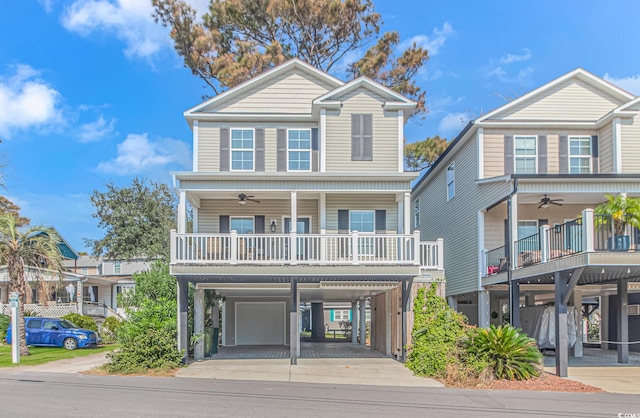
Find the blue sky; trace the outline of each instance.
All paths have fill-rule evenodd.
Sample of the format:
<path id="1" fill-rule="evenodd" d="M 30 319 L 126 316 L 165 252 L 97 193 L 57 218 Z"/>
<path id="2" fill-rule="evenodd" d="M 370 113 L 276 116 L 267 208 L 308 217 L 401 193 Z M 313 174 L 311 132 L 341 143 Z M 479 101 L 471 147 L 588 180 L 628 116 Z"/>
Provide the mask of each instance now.
<path id="1" fill-rule="evenodd" d="M 3 3 L 0 16 L 0 161 L 5 164 L 6 196 L 20 205 L 33 223 L 54 225 L 77 250 L 86 250 L 82 238 L 101 237 L 89 198 L 94 189 L 104 190 L 107 182 L 127 186 L 134 175 L 169 182 L 169 171 L 191 168 L 191 133 L 181 113 L 199 102 L 209 91 L 187 70 L 173 50 L 167 30 L 153 22 L 148 0 L 23 0 Z M 434 2 L 399 0 L 374 2 L 384 21 L 383 30 L 398 30 L 404 42 L 415 42 L 429 49 L 431 57 L 417 81 L 427 92 L 428 114 L 425 121 L 408 123 L 405 135 L 410 142 L 437 134 L 452 139 L 467 121 L 580 66 L 640 96 L 640 56 L 638 52 L 640 1 L 493 1 L 489 2 L 457 1 Z M 207 0 L 191 0 L 197 9 L 205 12 Z"/>

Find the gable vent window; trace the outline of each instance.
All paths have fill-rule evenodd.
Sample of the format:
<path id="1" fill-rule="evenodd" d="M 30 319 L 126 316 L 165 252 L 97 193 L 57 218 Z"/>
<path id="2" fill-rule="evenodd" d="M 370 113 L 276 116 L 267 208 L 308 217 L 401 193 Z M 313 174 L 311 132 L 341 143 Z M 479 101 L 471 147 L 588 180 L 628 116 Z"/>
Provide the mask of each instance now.
<path id="1" fill-rule="evenodd" d="M 537 136 L 515 136 L 514 140 L 515 146 L 515 174 L 536 174 L 537 169 L 537 164 L 536 160 L 537 156 L 537 149 L 536 144 L 537 140 Z"/>
<path id="2" fill-rule="evenodd" d="M 311 130 L 307 129 L 290 129 L 288 132 L 288 171 L 311 171 Z"/>
<path id="3" fill-rule="evenodd" d="M 455 194 L 455 168 L 454 164 L 452 164 L 448 166 L 446 174 L 447 188 L 447 199 L 448 201 L 454 198 Z"/>
<path id="4" fill-rule="evenodd" d="M 231 129 L 231 169 L 234 171 L 252 171 L 254 168 L 254 129 Z"/>
<path id="5" fill-rule="evenodd" d="M 587 174 L 591 173 L 591 136 L 569 136 L 569 166 L 570 174 Z"/>

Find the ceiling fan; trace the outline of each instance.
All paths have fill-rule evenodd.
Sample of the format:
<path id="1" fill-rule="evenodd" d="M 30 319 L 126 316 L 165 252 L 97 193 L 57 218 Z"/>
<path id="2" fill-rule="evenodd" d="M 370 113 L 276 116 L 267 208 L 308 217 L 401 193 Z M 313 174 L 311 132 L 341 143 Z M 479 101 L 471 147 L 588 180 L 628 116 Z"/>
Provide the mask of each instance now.
<path id="1" fill-rule="evenodd" d="M 557 203 L 563 201 L 563 199 L 552 199 L 550 198 L 545 194 L 543 198 L 540 200 L 540 204 L 537 209 L 543 208 L 547 208 L 551 205 L 562 206 L 562 203 Z"/>
<path id="2" fill-rule="evenodd" d="M 243 193 L 240 193 L 238 196 L 239 202 L 237 202 L 241 205 L 244 205 L 249 201 L 256 203 L 260 203 L 260 201 L 252 198 L 254 198 L 254 196 L 252 195 L 247 195 Z"/>

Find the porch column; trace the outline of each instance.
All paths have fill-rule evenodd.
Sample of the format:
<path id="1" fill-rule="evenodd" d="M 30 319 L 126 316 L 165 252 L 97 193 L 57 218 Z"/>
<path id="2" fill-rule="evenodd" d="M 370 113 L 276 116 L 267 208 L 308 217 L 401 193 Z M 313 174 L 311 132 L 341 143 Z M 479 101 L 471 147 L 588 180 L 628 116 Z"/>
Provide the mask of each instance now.
<path id="1" fill-rule="evenodd" d="M 448 296 L 447 299 L 448 304 L 452 309 L 457 310 L 457 297 L 455 296 Z"/>
<path id="2" fill-rule="evenodd" d="M 602 349 L 609 349 L 609 344 L 603 341 L 610 341 L 609 336 L 609 318 L 610 314 L 609 309 L 610 303 L 610 295 L 604 292 L 600 297 L 600 312 L 601 316 L 600 325 L 600 341 L 602 341 L 601 346 Z"/>
<path id="3" fill-rule="evenodd" d="M 478 305 L 478 327 L 483 328 L 488 328 L 490 324 L 490 292 L 487 290 L 478 291 L 478 295 L 477 299 Z"/>
<path id="4" fill-rule="evenodd" d="M 617 351 L 618 363 L 625 364 L 629 363 L 629 348 L 628 344 L 629 340 L 628 303 L 628 290 L 627 281 L 623 279 L 618 279 L 617 284 L 617 343 Z"/>
<path id="5" fill-rule="evenodd" d="M 291 281 L 291 290 L 290 313 L 290 364 L 293 365 L 297 365 L 298 350 L 297 345 L 298 347 L 298 304 L 297 297 L 298 293 L 297 286 L 297 280 L 292 278 Z"/>
<path id="6" fill-rule="evenodd" d="M 573 291 L 572 295 L 575 312 L 576 326 L 576 342 L 574 346 L 574 357 L 583 357 L 583 325 L 582 302 L 582 290 L 576 287 Z"/>
<path id="7" fill-rule="evenodd" d="M 358 326 L 357 328 L 358 320 L 357 322 L 358 314 L 357 301 L 353 300 L 351 304 L 351 310 L 352 326 L 351 335 L 352 339 L 351 343 L 357 343 Z"/>
<path id="8" fill-rule="evenodd" d="M 520 300 L 520 293 L 519 282 L 512 280 L 510 284 L 510 298 L 509 323 L 513 326 L 517 328 L 521 326 L 520 315 L 520 306 L 519 308 Z"/>
<path id="9" fill-rule="evenodd" d="M 198 225 L 199 223 L 199 208 L 194 206 L 192 209 L 193 213 L 192 224 L 192 229 L 193 233 L 198 233 L 199 231 Z"/>
<path id="10" fill-rule="evenodd" d="M 290 215 L 291 219 L 290 226 L 290 232 L 293 234 L 297 233 L 297 191 L 293 191 L 291 192 L 290 193 Z"/>
<path id="11" fill-rule="evenodd" d="M 359 317 L 360 333 L 360 345 L 362 346 L 366 346 L 366 299 L 362 298 L 361 300 L 360 298 L 360 313 Z"/>
<path id="12" fill-rule="evenodd" d="M 410 234 L 411 229 L 410 204 L 410 194 L 411 193 L 407 192 L 404 194 L 403 213 L 404 211 L 403 222 L 403 229 L 402 233 L 405 234 Z"/>
<path id="13" fill-rule="evenodd" d="M 77 307 L 78 313 L 83 314 L 83 281 L 78 281 L 77 283 L 77 287 L 76 291 L 77 291 L 76 297 Z"/>
<path id="14" fill-rule="evenodd" d="M 183 353 L 183 362 L 186 362 L 188 358 L 188 314 L 188 290 L 189 282 L 185 279 L 177 279 L 178 293 L 177 297 L 178 301 L 178 343 L 178 350 Z"/>
<path id="15" fill-rule="evenodd" d="M 518 197 L 515 193 L 510 199 L 508 218 L 509 220 L 509 228 L 510 228 L 508 236 L 510 241 L 509 245 L 510 249 L 510 264 L 511 269 L 517 268 L 517 249 L 515 243 L 518 239 L 517 233 L 518 227 Z"/>
<path id="16" fill-rule="evenodd" d="M 177 231 L 180 235 L 186 233 L 186 222 L 187 218 L 186 213 L 186 191 L 180 191 L 179 196 L 178 212 L 177 221 Z"/>
<path id="17" fill-rule="evenodd" d="M 390 357 L 392 349 L 392 340 L 391 342 L 392 334 L 392 323 L 391 300 L 391 295 L 390 291 L 386 291 L 385 294 L 385 355 Z"/>
<path id="18" fill-rule="evenodd" d="M 297 302 L 296 309 L 296 322 L 297 344 L 297 357 L 300 357 L 301 353 L 301 325 L 300 302 L 300 290 L 298 286 L 296 286 L 297 290 L 296 301 Z"/>
<path id="19" fill-rule="evenodd" d="M 528 294 L 525 294 L 525 306 L 535 306 L 535 294 L 530 293 L 526 293 Z"/>
<path id="20" fill-rule="evenodd" d="M 319 196 L 319 209 L 319 226 L 321 236 L 326 234 L 326 192 L 321 192 Z M 325 262 L 326 258 L 327 248 L 326 238 L 321 237 L 320 242 L 320 260 Z"/>
<path id="21" fill-rule="evenodd" d="M 200 335 L 204 335 L 204 289 L 195 289 L 194 294 L 194 335 L 198 336 Z M 194 349 L 194 360 L 204 360 L 204 339 L 199 339 L 196 343 Z"/>
<path id="22" fill-rule="evenodd" d="M 568 282 L 566 272 L 555 272 L 555 352 L 556 370 L 556 375 L 560 377 L 567 377 L 568 373 L 568 338 L 567 315 L 567 306 L 564 300 L 568 291 Z"/>
<path id="23" fill-rule="evenodd" d="M 406 348 L 409 342 L 408 337 L 409 332 L 408 327 L 409 315 L 411 311 L 411 305 L 413 301 L 411 299 L 411 293 L 413 285 L 413 278 L 405 280 L 402 284 L 402 362 L 406 361 L 407 352 Z M 374 347 L 374 316 L 372 313 L 371 334 L 371 346 Z"/>
<path id="24" fill-rule="evenodd" d="M 321 341 L 325 339 L 325 330 L 324 315 L 323 302 L 311 302 L 311 321 L 312 339 L 316 341 Z"/>

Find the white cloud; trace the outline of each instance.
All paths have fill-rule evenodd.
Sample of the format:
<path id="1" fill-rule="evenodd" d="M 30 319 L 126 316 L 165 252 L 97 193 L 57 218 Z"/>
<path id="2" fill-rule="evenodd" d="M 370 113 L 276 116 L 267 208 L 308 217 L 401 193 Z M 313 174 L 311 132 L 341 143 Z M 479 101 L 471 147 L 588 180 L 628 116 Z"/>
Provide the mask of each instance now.
<path id="1" fill-rule="evenodd" d="M 529 48 L 524 48 L 523 53 L 519 55 L 517 54 L 513 54 L 509 53 L 502 56 L 499 61 L 502 65 L 508 64 L 516 62 L 526 62 L 531 58 L 531 54 Z"/>
<path id="2" fill-rule="evenodd" d="M 0 135 L 9 136 L 11 131 L 40 127 L 57 123 L 61 121 L 61 112 L 58 106 L 62 95 L 44 81 L 38 78 L 39 72 L 27 65 L 22 64 L 15 66 L 15 73 L 9 77 L 0 77 Z"/>
<path id="3" fill-rule="evenodd" d="M 496 78 L 502 82 L 507 83 L 511 83 L 528 84 L 534 71 L 534 67 L 530 65 L 523 68 L 517 68 L 518 64 L 523 64 L 527 62 L 531 59 L 532 55 L 528 48 L 523 48 L 523 52 L 520 54 L 515 54 L 509 53 L 505 54 L 497 60 L 493 59 L 490 60 L 488 65 L 484 69 L 486 78 Z"/>
<path id="4" fill-rule="evenodd" d="M 440 49 L 445 43 L 448 37 L 457 33 L 449 22 L 445 22 L 441 28 L 435 28 L 431 35 L 417 35 L 400 43 L 399 48 L 403 50 L 411 46 L 415 43 L 416 45 L 425 49 L 429 52 L 429 56 L 433 57 L 438 54 Z"/>
<path id="5" fill-rule="evenodd" d="M 464 101 L 465 97 L 463 96 L 454 97 L 452 96 L 432 96 L 428 102 L 429 112 L 430 115 L 433 116 L 444 113 L 446 113 L 446 109 L 452 106 L 454 106 Z"/>
<path id="6" fill-rule="evenodd" d="M 458 112 L 454 113 L 450 113 L 444 116 L 440 121 L 438 128 L 439 134 L 445 137 L 452 137 L 458 134 L 459 131 L 469 122 L 470 118 L 469 114 L 462 112 Z"/>
<path id="7" fill-rule="evenodd" d="M 53 6 L 56 0 L 38 0 L 38 1 L 43 7 L 47 13 L 51 13 L 53 10 Z"/>
<path id="8" fill-rule="evenodd" d="M 147 133 L 143 134 L 129 134 L 125 140 L 117 146 L 117 157 L 113 159 L 99 164 L 97 168 L 100 172 L 122 175 L 132 175 L 152 171 L 170 165 L 178 165 L 184 167 L 190 166 L 191 158 L 191 153 L 188 145 L 181 141 L 169 138 L 161 139 L 156 142 L 149 141 Z"/>
<path id="9" fill-rule="evenodd" d="M 633 76 L 623 77 L 619 78 L 609 75 L 610 74 L 605 72 L 604 79 L 635 95 L 640 97 L 640 74 Z"/>
<path id="10" fill-rule="evenodd" d="M 70 6 L 66 8 L 62 16 L 63 26 L 68 30 L 86 36 L 99 32 L 107 32 L 126 43 L 125 54 L 130 57 L 148 58 L 156 54 L 164 47 L 171 47 L 168 29 L 155 22 L 152 15 L 154 10 L 150 1 L 132 0 L 75 0 Z M 187 2 L 196 9 L 199 16 L 208 11 L 208 0 L 192 0 Z"/>
<path id="11" fill-rule="evenodd" d="M 116 120 L 111 118 L 108 122 L 101 114 L 97 120 L 81 125 L 78 129 L 78 140 L 83 143 L 98 141 L 99 140 L 112 135 L 115 133 L 115 126 Z"/>

